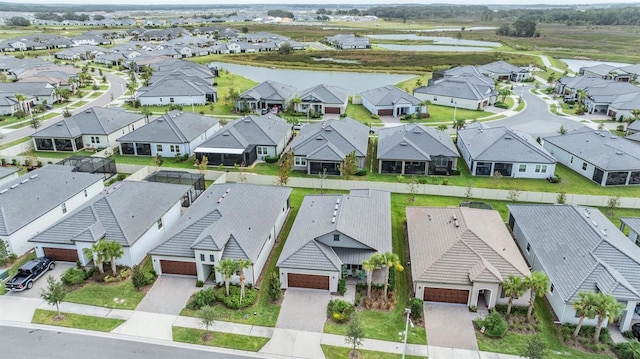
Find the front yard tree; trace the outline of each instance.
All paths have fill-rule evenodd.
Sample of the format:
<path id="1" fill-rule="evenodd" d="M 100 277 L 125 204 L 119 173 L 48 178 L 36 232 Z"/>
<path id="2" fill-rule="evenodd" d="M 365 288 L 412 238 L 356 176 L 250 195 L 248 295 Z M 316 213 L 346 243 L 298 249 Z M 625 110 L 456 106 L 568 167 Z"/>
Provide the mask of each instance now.
<path id="1" fill-rule="evenodd" d="M 579 315 L 579 320 L 577 324 L 576 328 L 573 334 L 573 338 L 577 338 L 585 318 L 591 319 L 595 318 L 595 313 L 596 297 L 594 292 L 578 292 L 579 300 L 574 301 L 572 305 L 575 310 L 577 315 Z"/>
<path id="2" fill-rule="evenodd" d="M 282 294 L 281 287 L 281 282 L 277 271 L 272 271 L 269 273 L 268 280 L 268 287 L 267 289 L 269 298 L 273 301 L 277 300 L 281 295 Z"/>
<path id="3" fill-rule="evenodd" d="M 348 180 L 355 174 L 358 169 L 358 162 L 355 151 L 350 152 L 344 159 L 342 164 L 340 167 L 341 174 Z"/>
<path id="4" fill-rule="evenodd" d="M 98 269 L 101 274 L 104 274 L 103 264 L 105 260 L 105 253 L 104 246 L 102 241 L 97 241 L 99 242 L 94 243 L 89 247 L 83 249 L 85 256 L 93 258 L 95 265 Z"/>
<path id="5" fill-rule="evenodd" d="M 121 258 L 125 254 L 122 246 L 119 242 L 115 241 L 102 241 L 103 243 L 105 261 L 110 261 L 111 267 L 112 272 L 115 277 L 117 272 L 116 260 Z"/>
<path id="6" fill-rule="evenodd" d="M 624 305 L 618 302 L 616 298 L 611 295 L 600 292 L 596 293 L 595 311 L 597 318 L 597 323 L 596 328 L 593 339 L 597 344 L 599 341 L 600 333 L 603 325 L 606 318 L 608 318 L 609 322 L 612 323 L 621 315 L 624 308 Z"/>
<path id="7" fill-rule="evenodd" d="M 522 356 L 528 359 L 543 359 L 545 356 L 546 348 L 546 344 L 541 338 L 539 334 L 536 334 L 529 339 L 526 344 L 521 355 Z"/>
<path id="8" fill-rule="evenodd" d="M 367 278 L 367 297 L 371 298 L 371 288 L 372 284 L 373 270 L 377 269 L 382 265 L 383 259 L 379 253 L 374 253 L 369 259 L 362 262 L 362 265 L 366 272 Z"/>
<path id="9" fill-rule="evenodd" d="M 282 186 L 286 186 L 289 180 L 293 166 L 294 162 L 294 152 L 291 150 L 282 154 L 280 159 L 278 184 Z"/>
<path id="10" fill-rule="evenodd" d="M 405 268 L 401 264 L 400 260 L 397 254 L 390 252 L 385 252 L 382 256 L 382 265 L 384 268 L 385 277 L 384 282 L 384 297 L 385 303 L 388 299 L 387 295 L 388 293 L 389 272 L 392 267 L 397 271 L 401 271 Z"/>
<path id="11" fill-rule="evenodd" d="M 229 290 L 229 284 L 231 276 L 236 273 L 237 267 L 236 261 L 230 258 L 220 260 L 218 267 L 216 268 L 224 277 L 226 293 L 226 297 L 230 295 Z"/>
<path id="12" fill-rule="evenodd" d="M 207 340 L 211 339 L 212 335 L 209 330 L 210 326 L 214 325 L 214 322 L 216 315 L 215 309 L 213 307 L 206 305 L 208 306 L 204 306 L 197 311 L 197 316 L 200 320 L 201 324 L 205 326 L 205 333 L 203 336 L 203 341 L 207 341 Z"/>
<path id="13" fill-rule="evenodd" d="M 248 268 L 252 265 L 252 262 L 248 259 L 238 259 L 237 262 L 237 266 L 239 271 L 240 287 L 241 288 L 239 302 L 241 304 L 245 294 L 245 288 L 246 276 L 244 270 Z"/>
<path id="14" fill-rule="evenodd" d="M 549 279 L 547 275 L 543 272 L 539 271 L 533 271 L 529 277 L 527 277 L 525 281 L 527 286 L 531 291 L 531 294 L 529 302 L 529 306 L 527 314 L 527 318 L 528 322 L 531 319 L 535 298 L 544 296 L 548 290 L 549 284 Z"/>
<path id="15" fill-rule="evenodd" d="M 509 297 L 506 315 L 508 316 L 510 315 L 514 299 L 521 296 L 527 289 L 527 285 L 522 277 L 515 276 L 510 274 L 509 276 L 503 283 L 503 287 L 505 294 Z"/>
<path id="16" fill-rule="evenodd" d="M 510 95 L 511 93 L 511 92 L 508 87 L 504 87 L 500 89 L 499 92 L 498 92 L 502 99 L 501 101 L 503 104 L 506 100 L 506 97 Z"/>
<path id="17" fill-rule="evenodd" d="M 345 343 L 352 345 L 352 349 L 350 352 L 350 358 L 359 358 L 357 348 L 362 346 L 362 341 L 364 337 L 364 330 L 358 316 L 357 312 L 354 311 L 351 316 L 347 329 L 347 333 L 345 337 Z"/>
<path id="18" fill-rule="evenodd" d="M 53 276 L 49 275 L 47 278 L 47 285 L 42 291 L 40 295 L 49 305 L 56 305 L 57 314 L 54 319 L 61 319 L 61 315 L 59 307 L 60 302 L 62 302 L 68 291 L 67 287 L 60 280 L 56 280 Z"/>

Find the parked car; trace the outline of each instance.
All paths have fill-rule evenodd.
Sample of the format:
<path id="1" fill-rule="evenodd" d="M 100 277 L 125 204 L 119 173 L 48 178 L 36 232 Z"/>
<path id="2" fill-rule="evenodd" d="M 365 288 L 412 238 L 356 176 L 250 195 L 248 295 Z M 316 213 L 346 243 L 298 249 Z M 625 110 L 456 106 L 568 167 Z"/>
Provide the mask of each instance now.
<path id="1" fill-rule="evenodd" d="M 293 125 L 293 130 L 299 131 L 300 130 L 301 130 L 304 125 L 305 124 L 297 123 Z"/>
<path id="2" fill-rule="evenodd" d="M 55 262 L 52 258 L 44 256 L 27 262 L 20 267 L 17 273 L 6 282 L 5 288 L 10 291 L 22 291 L 26 289 L 32 289 L 34 282 L 48 271 L 54 269 L 55 265 Z"/>

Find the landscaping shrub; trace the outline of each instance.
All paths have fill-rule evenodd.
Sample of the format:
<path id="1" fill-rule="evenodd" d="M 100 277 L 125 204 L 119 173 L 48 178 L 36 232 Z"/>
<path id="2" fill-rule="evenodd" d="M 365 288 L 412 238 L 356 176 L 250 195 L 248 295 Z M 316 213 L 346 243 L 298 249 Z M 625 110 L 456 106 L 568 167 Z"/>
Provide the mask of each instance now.
<path id="1" fill-rule="evenodd" d="M 639 345 L 636 338 L 632 338 L 629 342 L 619 343 L 611 347 L 612 350 L 616 356 L 620 359 L 636 359 L 640 357 L 637 351 Z"/>
<path id="2" fill-rule="evenodd" d="M 145 286 L 146 285 L 151 283 L 147 281 L 147 277 L 140 266 L 139 265 L 135 265 L 132 270 L 132 283 L 135 289 L 138 289 Z"/>
<path id="3" fill-rule="evenodd" d="M 423 312 L 423 300 L 422 300 L 418 298 L 411 298 L 410 303 L 410 307 L 411 313 L 410 315 L 411 319 L 416 320 L 422 318 Z"/>
<path id="4" fill-rule="evenodd" d="M 454 176 L 459 176 L 460 174 L 460 170 L 458 169 L 452 169 L 451 171 L 451 175 Z"/>
<path id="5" fill-rule="evenodd" d="M 365 176 L 367 174 L 367 170 L 365 169 L 361 169 L 357 170 L 354 174 L 356 175 L 354 176 Z"/>
<path id="6" fill-rule="evenodd" d="M 396 274 L 395 269 L 394 267 L 390 267 L 389 270 L 389 277 L 388 290 L 389 292 L 393 292 L 395 290 L 396 280 Z"/>
<path id="7" fill-rule="evenodd" d="M 64 284 L 69 285 L 74 285 L 81 284 L 87 278 L 87 274 L 84 270 L 72 267 L 68 269 L 62 274 L 61 279 Z"/>
<path id="8" fill-rule="evenodd" d="M 528 312 L 528 306 L 518 306 L 514 305 L 511 309 L 511 315 L 522 316 L 526 316 Z M 494 310 L 502 314 L 506 314 L 507 306 L 508 305 L 500 304 L 496 304 Z"/>
<path id="9" fill-rule="evenodd" d="M 265 162 L 270 163 L 276 163 L 279 159 L 279 157 L 277 156 L 266 156 L 265 158 Z"/>
<path id="10" fill-rule="evenodd" d="M 627 338 L 628 339 L 633 339 L 635 337 L 632 331 L 624 331 L 626 332 L 622 332 L 623 337 Z"/>
<path id="11" fill-rule="evenodd" d="M 484 328 L 484 334 L 492 338 L 502 338 L 506 333 L 508 329 L 508 325 L 506 321 L 499 312 L 493 311 L 484 319 L 478 318 L 475 323 L 480 329 Z"/>
<path id="12" fill-rule="evenodd" d="M 357 290 L 355 296 L 354 301 L 354 305 L 357 306 L 360 304 L 362 297 L 360 290 Z"/>
<path id="13" fill-rule="evenodd" d="M 190 309 L 197 310 L 205 306 L 211 306 L 215 303 L 216 299 L 216 294 L 214 288 L 208 288 L 199 291 L 194 294 L 192 300 L 188 303 L 187 307 Z"/>
<path id="14" fill-rule="evenodd" d="M 344 295 L 345 294 L 347 289 L 346 284 L 346 283 L 345 279 L 340 279 L 338 283 L 338 293 L 339 291 L 340 295 Z"/>
<path id="15" fill-rule="evenodd" d="M 500 102 L 496 102 L 494 105 L 495 107 L 504 109 L 508 109 L 509 107 L 506 103 Z"/>
<path id="16" fill-rule="evenodd" d="M 282 291 L 281 290 L 281 283 L 279 279 L 278 273 L 275 271 L 273 271 L 269 273 L 268 280 L 268 285 L 267 290 L 269 298 L 273 301 L 277 300 L 281 295 Z"/>
<path id="17" fill-rule="evenodd" d="M 343 300 L 337 299 L 335 300 L 330 300 L 327 309 L 327 316 L 333 320 L 338 323 L 346 323 L 355 309 L 351 303 Z"/>
<path id="18" fill-rule="evenodd" d="M 127 174 L 122 173 L 118 173 L 116 177 L 116 180 L 119 181 L 123 181 L 125 178 L 126 180 Z"/>
<path id="19" fill-rule="evenodd" d="M 226 307 L 233 309 L 239 309 L 248 307 L 254 304 L 257 297 L 257 291 L 254 289 L 245 288 L 245 296 L 240 304 L 240 288 L 235 286 L 230 288 L 230 296 L 224 296 L 222 300 Z"/>
<path id="20" fill-rule="evenodd" d="M 204 282 L 200 280 L 197 280 L 196 283 L 196 287 L 201 288 L 204 286 Z"/>

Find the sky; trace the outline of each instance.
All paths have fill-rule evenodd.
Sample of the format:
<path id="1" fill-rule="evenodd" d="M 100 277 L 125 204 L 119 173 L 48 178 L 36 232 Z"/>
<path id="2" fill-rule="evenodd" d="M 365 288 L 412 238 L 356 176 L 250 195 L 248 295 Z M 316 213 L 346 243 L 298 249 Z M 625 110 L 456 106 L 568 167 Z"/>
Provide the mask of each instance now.
<path id="1" fill-rule="evenodd" d="M 372 4 L 431 4 L 442 3 L 468 5 L 513 5 L 536 4 L 570 5 L 591 4 L 624 3 L 631 3 L 640 4 L 640 0 L 415 0 L 411 1 L 387 0 L 304 0 L 302 3 L 309 4 L 357 4 L 361 5 Z M 168 4 L 173 5 L 177 4 L 176 0 L 95 0 L 91 1 L 83 0 L 3 0 L 1 1 L 26 3 L 47 4 L 114 4 L 143 5 L 147 4 L 162 5 Z M 300 0 L 224 0 L 220 1 L 204 0 L 186 0 L 178 2 L 181 4 L 213 4 L 217 5 L 232 4 L 301 4 Z"/>

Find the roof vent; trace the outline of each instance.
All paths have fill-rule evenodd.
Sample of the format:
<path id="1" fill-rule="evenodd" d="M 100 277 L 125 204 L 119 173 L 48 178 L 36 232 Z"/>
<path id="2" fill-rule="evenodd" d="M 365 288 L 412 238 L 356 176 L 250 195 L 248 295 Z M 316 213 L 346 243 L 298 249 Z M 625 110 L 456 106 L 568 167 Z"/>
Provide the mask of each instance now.
<path id="1" fill-rule="evenodd" d="M 334 218 L 337 214 L 337 210 L 334 210 L 333 215 Z"/>
<path id="2" fill-rule="evenodd" d="M 37 174 L 33 174 L 35 175 L 30 176 L 30 179 L 34 179 L 35 178 L 39 175 Z"/>
<path id="3" fill-rule="evenodd" d="M 601 233 L 605 236 L 607 236 L 607 230 L 608 229 L 604 228 L 601 230 Z"/>
<path id="4" fill-rule="evenodd" d="M 617 139 L 617 136 L 613 135 L 612 134 L 610 138 L 614 140 Z"/>
<path id="5" fill-rule="evenodd" d="M 22 184 L 23 184 L 29 181 L 28 177 L 27 179 L 25 179 L 19 182 Z"/>
<path id="6" fill-rule="evenodd" d="M 63 123 L 61 122 L 59 122 L 55 125 L 58 126 L 62 127 L 63 125 Z"/>
<path id="7" fill-rule="evenodd" d="M 340 205 L 336 203 L 335 208 L 333 209 L 337 210 L 339 206 Z"/>
<path id="8" fill-rule="evenodd" d="M 229 132 L 225 132 L 221 134 L 224 136 L 229 136 L 230 135 Z"/>
<path id="9" fill-rule="evenodd" d="M 400 143 L 401 146 L 407 146 L 407 143 L 403 141 L 403 142 Z"/>
<path id="10" fill-rule="evenodd" d="M 504 139 L 509 140 L 513 138 L 510 136 L 505 136 Z"/>
<path id="11" fill-rule="evenodd" d="M 623 152 L 618 150 L 616 150 L 616 155 L 623 155 Z"/>
<path id="12" fill-rule="evenodd" d="M 319 136 L 315 138 L 317 139 L 315 140 L 323 140 L 323 138 Z"/>
<path id="13" fill-rule="evenodd" d="M 4 190 L 0 190 L 0 194 L 3 194 L 7 192 L 9 190 L 7 189 L 2 189 Z"/>
<path id="14" fill-rule="evenodd" d="M 247 119 L 244 119 L 245 124 L 246 123 L 250 123 L 251 122 L 250 119 L 246 118 Z"/>
<path id="15" fill-rule="evenodd" d="M 13 189 L 17 187 L 18 187 L 19 184 L 13 184 L 15 185 L 11 185 L 10 188 Z"/>
<path id="16" fill-rule="evenodd" d="M 334 217 L 332 217 L 331 223 L 334 224 L 336 220 L 336 219 L 335 215 Z"/>
<path id="17" fill-rule="evenodd" d="M 458 228 L 460 226 L 458 221 L 456 219 L 454 222 L 455 227 Z"/>
<path id="18" fill-rule="evenodd" d="M 602 137 L 606 137 L 606 134 L 603 133 L 599 135 Z"/>
<path id="19" fill-rule="evenodd" d="M 336 199 L 336 204 L 339 204 L 340 203 L 340 199 L 338 199 L 340 198 Z"/>

